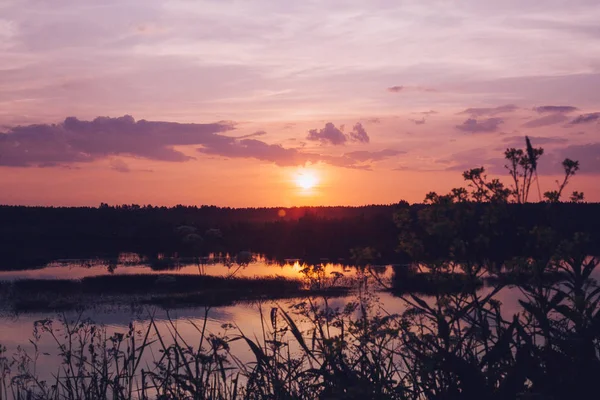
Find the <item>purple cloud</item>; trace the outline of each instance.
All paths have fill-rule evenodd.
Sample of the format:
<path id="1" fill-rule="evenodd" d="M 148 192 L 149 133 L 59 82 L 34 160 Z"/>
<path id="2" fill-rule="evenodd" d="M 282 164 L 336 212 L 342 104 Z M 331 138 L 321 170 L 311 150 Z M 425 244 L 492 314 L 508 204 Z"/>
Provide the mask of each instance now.
<path id="1" fill-rule="evenodd" d="M 369 143 L 370 139 L 367 133 L 360 122 L 359 122 L 354 125 L 352 132 L 349 133 L 350 140 L 355 141 L 362 143 Z"/>
<path id="2" fill-rule="evenodd" d="M 266 131 L 264 131 L 260 130 L 260 131 L 238 137 L 238 139 L 243 139 L 255 137 L 263 136 L 267 134 Z"/>
<path id="3" fill-rule="evenodd" d="M 264 161 L 272 162 L 280 166 L 289 166 L 302 165 L 308 162 L 316 162 L 315 156 L 301 152 L 297 149 L 293 148 L 285 148 L 278 144 L 270 144 L 254 139 L 244 139 L 240 140 L 227 142 L 218 142 L 205 144 L 203 148 L 199 148 L 198 151 L 205 154 L 216 155 L 232 158 L 252 158 Z"/>
<path id="4" fill-rule="evenodd" d="M 430 111 L 416 112 L 411 113 L 414 114 L 422 115 L 423 116 L 419 119 L 412 119 L 414 118 L 408 119 L 416 125 L 423 125 L 426 123 L 426 119 L 431 115 L 436 114 L 439 112 L 432 110 L 428 110 Z"/>
<path id="5" fill-rule="evenodd" d="M 422 125 L 426 123 L 426 120 L 424 116 L 422 119 L 408 119 L 412 122 L 417 125 Z"/>
<path id="6" fill-rule="evenodd" d="M 126 115 L 119 118 L 99 117 L 91 121 L 83 121 L 73 117 L 66 118 L 63 123 L 20 126 L 9 128 L 7 132 L 0 134 L 0 165 L 25 167 L 54 165 L 68 163 L 85 162 L 116 155 L 125 155 L 161 161 L 182 162 L 192 158 L 174 149 L 173 146 L 182 145 L 194 145 L 224 141 L 230 141 L 234 139 L 217 134 L 234 129 L 233 124 L 223 122 L 207 124 L 183 124 L 171 122 L 151 121 L 141 120 L 136 122 L 131 116 Z"/>
<path id="7" fill-rule="evenodd" d="M 348 139 L 346 135 L 332 123 L 328 122 L 323 129 L 318 130 L 314 129 L 310 130 L 308 136 L 305 138 L 308 140 L 315 141 L 319 141 L 324 144 L 329 143 L 333 145 L 342 145 L 346 143 Z"/>
<path id="8" fill-rule="evenodd" d="M 513 112 L 519 109 L 517 106 L 512 104 L 505 105 L 491 108 L 469 108 L 459 113 L 460 114 L 465 114 L 469 115 L 474 118 L 478 117 L 487 116 L 494 116 L 499 114 Z"/>
<path id="9" fill-rule="evenodd" d="M 573 106 L 538 106 L 540 107 L 535 107 L 534 110 L 539 113 L 568 113 L 573 112 L 578 110 L 579 109 Z"/>
<path id="10" fill-rule="evenodd" d="M 457 125 L 456 128 L 460 130 L 465 132 L 476 133 L 488 133 L 497 131 L 498 127 L 504 122 L 502 118 L 490 118 L 483 120 L 479 121 L 473 118 L 468 119 L 460 125 Z"/>
<path id="11" fill-rule="evenodd" d="M 308 136 L 305 138 L 308 140 L 321 142 L 321 144 L 344 145 L 348 140 L 363 143 L 369 143 L 370 141 L 368 134 L 360 122 L 355 124 L 352 131 L 347 135 L 342 132 L 343 125 L 338 129 L 333 123 L 328 122 L 322 130 L 314 129 L 310 130 Z"/>
<path id="12" fill-rule="evenodd" d="M 600 174 L 600 142 L 581 145 L 571 145 L 555 148 L 550 151 L 546 151 L 539 164 L 538 171 L 541 175 L 559 175 L 563 173 L 561 164 L 564 159 L 568 158 L 579 161 L 581 168 L 579 174 Z M 475 167 L 484 166 L 489 173 L 498 176 L 506 176 L 507 172 L 506 168 L 507 160 L 489 153 L 486 148 L 478 148 L 452 154 L 448 158 L 437 160 L 435 164 L 442 164 L 451 163 L 445 169 L 453 171 L 464 171 Z M 557 144 L 562 145 L 568 143 L 566 139 L 554 137 L 530 137 L 533 146 Z M 524 148 L 525 141 L 524 137 L 514 136 L 503 140 L 506 147 Z"/>
<path id="13" fill-rule="evenodd" d="M 387 91 L 393 93 L 398 93 L 402 91 L 406 91 L 429 92 L 434 92 L 437 90 L 429 87 L 419 86 L 406 86 L 398 85 L 396 86 L 392 86 L 387 88 Z"/>
<path id="14" fill-rule="evenodd" d="M 571 145 L 561 149 L 558 153 L 558 159 L 561 160 L 568 158 L 579 161 L 580 165 L 580 169 L 579 173 L 586 174 L 600 174 L 600 142 L 595 143 L 590 143 L 582 145 Z"/>
<path id="15" fill-rule="evenodd" d="M 530 140 L 533 146 L 552 144 L 564 144 L 568 142 L 568 139 L 557 137 L 539 137 L 529 136 Z M 502 140 L 506 147 L 524 148 L 526 147 L 525 142 L 525 136 L 511 136 Z"/>
<path id="16" fill-rule="evenodd" d="M 323 155 L 314 153 L 307 153 L 295 148 L 285 148 L 278 144 L 270 144 L 254 139 L 244 139 L 232 142 L 217 142 L 210 144 L 198 149 L 200 153 L 226 157 L 231 158 L 251 158 L 260 160 L 270 162 L 283 167 L 304 165 L 307 163 L 316 163 L 321 162 L 335 166 L 347 168 L 371 170 L 371 166 L 363 164 L 366 162 L 376 162 L 402 153 L 396 150 L 388 149 L 374 152 L 364 151 L 351 152 L 340 156 Z"/>
<path id="17" fill-rule="evenodd" d="M 387 89 L 389 92 L 396 93 L 400 92 L 405 88 L 402 86 L 392 86 Z"/>
<path id="18" fill-rule="evenodd" d="M 556 124 L 561 123 L 566 121 L 570 118 L 561 113 L 555 113 L 553 114 L 547 115 L 527 122 L 522 125 L 523 127 L 530 128 L 535 128 L 547 126 Z"/>
<path id="19" fill-rule="evenodd" d="M 397 155 L 404 154 L 407 152 L 390 149 L 384 149 L 384 150 L 372 152 L 366 151 L 356 151 L 344 154 L 344 156 L 356 161 L 362 162 L 373 161 L 378 161 L 392 157 Z"/>
<path id="20" fill-rule="evenodd" d="M 124 160 L 116 159 L 112 159 L 110 162 L 110 168 L 118 172 L 125 173 L 132 171 L 131 170 L 126 162 L 122 161 Z"/>
<path id="21" fill-rule="evenodd" d="M 593 113 L 583 114 L 577 117 L 570 122 L 570 124 L 581 124 L 593 122 L 600 120 L 600 112 L 595 112 Z"/>

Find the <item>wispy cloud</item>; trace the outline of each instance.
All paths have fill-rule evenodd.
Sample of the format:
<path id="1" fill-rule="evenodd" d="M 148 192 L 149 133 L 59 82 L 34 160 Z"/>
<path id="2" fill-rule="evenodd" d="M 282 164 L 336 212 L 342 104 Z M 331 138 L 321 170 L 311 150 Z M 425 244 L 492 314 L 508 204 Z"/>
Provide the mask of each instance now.
<path id="1" fill-rule="evenodd" d="M 583 114 L 577 117 L 570 122 L 570 124 L 576 125 L 577 124 L 583 124 L 588 123 L 595 122 L 600 120 L 600 112 L 593 112 L 595 113 L 591 113 Z"/>
<path id="2" fill-rule="evenodd" d="M 569 113 L 574 112 L 578 110 L 578 108 L 573 106 L 556 106 L 550 105 L 548 106 L 543 106 L 535 107 L 534 110 L 539 113 Z"/>
<path id="3" fill-rule="evenodd" d="M 417 125 L 422 125 L 426 123 L 426 120 L 424 116 L 423 118 L 419 119 L 408 119 L 412 122 Z"/>
<path id="4" fill-rule="evenodd" d="M 469 118 L 460 125 L 457 125 L 456 128 L 460 130 L 465 132 L 476 133 L 487 133 L 496 132 L 499 126 L 504 122 L 502 118 L 490 118 L 482 120 L 478 120 L 473 118 Z"/>
<path id="5" fill-rule="evenodd" d="M 580 165 L 580 169 L 579 173 L 586 174 L 600 174 L 600 145 L 599 141 L 594 143 L 580 144 L 567 146 L 559 151 L 558 154 L 560 160 L 567 158 L 579 161 Z"/>
<path id="6" fill-rule="evenodd" d="M 487 108 L 469 108 L 459 113 L 460 114 L 465 114 L 469 115 L 473 118 L 485 116 L 493 116 L 505 113 L 510 113 L 518 110 L 519 108 L 515 105 L 512 104 L 502 105 L 502 106 Z"/>
<path id="7" fill-rule="evenodd" d="M 410 91 L 417 92 L 436 92 L 437 90 L 433 88 L 422 86 L 408 86 L 396 85 L 387 88 L 387 91 L 393 93 L 397 93 Z"/>
<path id="8" fill-rule="evenodd" d="M 110 162 L 110 168 L 118 172 L 125 173 L 130 172 L 131 170 L 128 164 L 122 160 L 120 159 L 112 159 Z"/>
<path id="9" fill-rule="evenodd" d="M 279 166 L 291 166 L 302 165 L 308 162 L 318 162 L 319 155 L 306 154 L 295 148 L 285 148 L 278 144 L 268 144 L 259 140 L 253 139 L 243 139 L 235 141 L 207 143 L 203 147 L 198 149 L 199 153 L 221 156 L 231 158 L 251 158 L 274 163 Z"/>
<path id="10" fill-rule="evenodd" d="M 297 148 L 286 148 L 278 144 L 270 144 L 254 139 L 245 139 L 232 142 L 222 142 L 209 144 L 197 150 L 204 154 L 216 155 L 231 158 L 247 158 L 270 162 L 282 167 L 293 166 L 300 166 L 309 163 L 318 163 L 320 162 L 334 166 L 355 169 L 371 169 L 372 166 L 364 163 L 379 161 L 402 153 L 392 149 L 386 149 L 379 151 L 372 152 L 366 151 L 359 151 L 351 152 L 338 156 L 305 152 Z"/>
<path id="11" fill-rule="evenodd" d="M 527 122 L 522 125 L 523 127 L 528 128 L 535 128 L 547 126 L 561 123 L 569 120 L 569 117 L 561 113 L 556 113 L 548 115 Z"/>
<path id="12" fill-rule="evenodd" d="M 385 150 L 371 152 L 369 151 L 358 151 L 350 152 L 343 155 L 349 158 L 360 162 L 375 161 L 379 161 L 402 154 L 406 153 L 405 151 L 401 151 L 390 149 L 383 149 Z"/>
<path id="13" fill-rule="evenodd" d="M 544 137 L 528 136 L 533 146 L 552 144 L 564 144 L 568 142 L 568 139 L 559 137 Z M 525 136 L 513 136 L 509 137 L 503 138 L 502 142 L 508 147 L 525 148 Z"/>
<path id="14" fill-rule="evenodd" d="M 257 137 L 263 136 L 267 134 L 266 131 L 264 131 L 260 130 L 262 131 L 257 131 L 253 133 L 237 137 L 239 138 L 237 139 L 244 139 L 248 138 Z"/>

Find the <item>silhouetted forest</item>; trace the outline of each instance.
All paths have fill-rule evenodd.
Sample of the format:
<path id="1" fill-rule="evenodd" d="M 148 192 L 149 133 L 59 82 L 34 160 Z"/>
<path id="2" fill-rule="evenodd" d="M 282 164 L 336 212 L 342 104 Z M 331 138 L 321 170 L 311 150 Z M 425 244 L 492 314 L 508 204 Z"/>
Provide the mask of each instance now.
<path id="1" fill-rule="evenodd" d="M 148 257 L 186 255 L 197 256 L 215 252 L 236 252 L 246 250 L 263 254 L 269 259 L 302 258 L 310 261 L 325 258 L 350 264 L 357 261 L 351 257 L 355 248 L 372 248 L 373 262 L 386 263 L 400 263 L 421 258 L 419 254 L 398 250 L 398 238 L 422 238 L 423 257 L 447 257 L 452 250 L 447 242 L 448 232 L 441 238 L 431 231 L 443 227 L 443 221 L 421 217 L 432 205 L 400 203 L 391 205 L 374 205 L 359 207 L 248 208 L 238 209 L 209 206 L 196 207 L 178 206 L 172 208 L 134 205 L 89 207 L 40 207 L 0 206 L 1 269 L 17 269 L 39 266 L 56 259 L 71 258 L 115 257 L 122 252 L 136 252 Z M 482 257 L 505 259 L 508 254 L 522 255 L 535 250 L 526 243 L 532 229 L 547 226 L 561 237 L 570 237 L 575 232 L 585 232 L 591 236 L 590 252 L 600 245 L 600 203 L 543 203 L 507 204 L 500 209 L 485 203 L 468 202 L 456 206 L 451 213 L 464 210 L 452 218 L 459 218 L 460 224 L 453 224 L 454 233 L 471 246 L 469 252 L 481 252 Z M 485 246 L 477 245 L 477 235 L 488 238 Z M 494 214 L 485 215 L 492 209 Z"/>

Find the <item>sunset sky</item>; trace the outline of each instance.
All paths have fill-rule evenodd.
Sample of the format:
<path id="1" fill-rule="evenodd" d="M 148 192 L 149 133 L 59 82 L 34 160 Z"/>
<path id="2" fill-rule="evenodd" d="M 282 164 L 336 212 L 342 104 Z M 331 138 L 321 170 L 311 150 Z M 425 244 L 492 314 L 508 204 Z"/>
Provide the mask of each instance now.
<path id="1" fill-rule="evenodd" d="M 0 0 L 0 203 L 38 205 L 155 204 L 211 204 L 226 206 L 352 205 L 422 200 L 428 191 L 444 192 L 462 184 L 461 171 L 483 165 L 495 176 L 507 176 L 502 157 L 505 147 L 523 146 L 525 134 L 546 150 L 539 169 L 542 191 L 553 189 L 564 157 L 580 160 L 581 169 L 569 189 L 585 191 L 587 201 L 600 201 L 600 4 L 599 0 L 449 0 L 431 1 L 353 0 L 287 1 L 265 0 Z"/>

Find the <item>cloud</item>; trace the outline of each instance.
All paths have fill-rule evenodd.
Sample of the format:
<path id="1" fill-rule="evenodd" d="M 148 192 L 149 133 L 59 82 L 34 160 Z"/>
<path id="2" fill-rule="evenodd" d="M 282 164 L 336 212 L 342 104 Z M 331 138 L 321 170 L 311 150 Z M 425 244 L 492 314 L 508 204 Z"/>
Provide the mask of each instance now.
<path id="1" fill-rule="evenodd" d="M 489 149 L 481 147 L 462 151 L 451 154 L 448 158 L 436 160 L 436 164 L 442 164 L 444 170 L 451 171 L 457 171 L 462 172 L 473 168 L 484 167 L 488 173 L 496 175 L 503 175 L 507 173 L 505 167 L 506 163 L 505 159 L 497 156 L 497 152 L 490 154 Z"/>
<path id="2" fill-rule="evenodd" d="M 329 143 L 335 145 L 341 145 L 346 143 L 348 139 L 346 135 L 332 123 L 328 122 L 323 129 L 318 130 L 314 129 L 310 130 L 308 136 L 305 138 L 308 140 L 315 141 L 319 141 L 324 144 Z"/>
<path id="3" fill-rule="evenodd" d="M 43 124 L 11 127 L 4 133 L 0 133 L 0 165 L 26 167 L 55 165 L 67 163 L 88 162 L 112 156 L 123 155 L 170 162 L 183 162 L 193 158 L 174 149 L 173 146 L 186 145 L 197 145 L 231 141 L 235 139 L 217 134 L 234 129 L 232 123 L 221 122 L 208 124 L 183 124 L 172 122 L 151 121 L 141 120 L 136 122 L 130 115 L 116 118 L 99 117 L 91 121 L 83 121 L 71 116 L 58 124 Z"/>
<path id="4" fill-rule="evenodd" d="M 437 158 L 439 157 L 424 155 L 426 156 L 414 157 L 403 159 L 399 166 L 393 169 L 395 171 L 409 171 L 430 172 L 453 171 L 463 171 L 467 169 L 480 166 L 484 164 L 486 149 L 481 148 L 457 152 L 459 153 L 449 154 L 445 157 Z"/>
<path id="5" fill-rule="evenodd" d="M 124 161 L 120 159 L 111 159 L 109 163 L 111 169 L 121 173 L 138 172 L 153 172 L 153 170 L 149 169 L 134 169 L 130 168 L 128 164 Z M 70 168 L 69 166 L 65 166 L 66 168 Z"/>
<path id="6" fill-rule="evenodd" d="M 595 112 L 593 113 L 583 114 L 577 117 L 570 122 L 570 124 L 581 124 L 588 123 L 600 120 L 600 112 Z"/>
<path id="7" fill-rule="evenodd" d="M 256 137 L 263 136 L 267 134 L 266 131 L 262 131 L 262 130 L 253 133 L 237 137 L 239 138 L 237 139 L 242 139 Z"/>
<path id="8" fill-rule="evenodd" d="M 491 108 L 469 108 L 459 113 L 460 114 L 467 114 L 474 118 L 478 117 L 487 116 L 493 116 L 504 113 L 508 113 L 513 112 L 519 109 L 516 105 L 510 104 L 505 105 Z"/>
<path id="9" fill-rule="evenodd" d="M 353 130 L 349 133 L 350 140 L 355 141 L 362 143 L 369 143 L 370 139 L 367 133 L 360 122 L 359 122 L 354 125 Z"/>
<path id="10" fill-rule="evenodd" d="M 539 175 L 560 175 L 564 173 L 561 164 L 564 159 L 568 158 L 579 161 L 581 170 L 577 174 L 600 174 L 600 142 L 563 146 L 545 152 L 540 161 L 538 168 Z M 452 164 L 444 169 L 452 171 L 464 171 L 476 167 L 484 166 L 487 172 L 493 176 L 506 176 L 508 170 L 504 167 L 508 164 L 506 159 L 499 157 L 497 152 L 490 153 L 488 148 L 476 148 L 451 154 L 448 158 L 436 160 L 436 164 Z M 559 145 L 566 143 L 566 139 L 554 137 L 530 137 L 533 146 L 554 144 Z M 524 137 L 514 137 L 503 139 L 507 147 L 524 148 Z"/>
<path id="11" fill-rule="evenodd" d="M 397 150 L 387 149 L 373 152 L 365 151 L 358 151 L 347 153 L 341 156 L 335 156 L 304 152 L 297 148 L 285 148 L 278 144 L 270 144 L 254 139 L 244 139 L 231 142 L 216 142 L 198 149 L 199 153 L 221 156 L 231 158 L 251 158 L 260 160 L 270 162 L 283 167 L 304 165 L 307 163 L 315 163 L 322 162 L 330 165 L 347 168 L 357 169 L 370 170 L 372 166 L 363 163 L 379 161 L 403 153 Z"/>
<path id="12" fill-rule="evenodd" d="M 338 129 L 332 122 L 328 122 L 322 130 L 314 129 L 310 130 L 306 139 L 313 141 L 318 141 L 322 144 L 343 145 L 349 140 L 364 143 L 369 143 L 370 141 L 368 134 L 360 122 L 355 124 L 352 131 L 347 135 L 342 132 L 343 125 Z"/>
<path id="13" fill-rule="evenodd" d="M 302 165 L 308 162 L 316 162 L 317 156 L 301 152 L 297 149 L 293 148 L 285 148 L 278 144 L 270 144 L 254 139 L 243 139 L 230 142 L 218 142 L 207 144 L 202 148 L 199 148 L 198 151 L 205 154 L 216 155 L 232 158 L 252 158 L 264 161 L 272 162 L 279 166 L 291 166 Z"/>
<path id="14" fill-rule="evenodd" d="M 384 150 L 372 152 L 366 151 L 356 151 L 344 154 L 344 156 L 356 161 L 360 162 L 375 161 L 379 161 L 398 155 L 407 153 L 404 151 L 389 149 L 384 149 Z"/>
<path id="15" fill-rule="evenodd" d="M 426 119 L 430 116 L 438 113 L 439 112 L 432 110 L 428 110 L 430 111 L 416 112 L 411 113 L 414 114 L 422 115 L 421 119 L 408 119 L 416 125 L 422 125 L 426 123 Z"/>
<path id="16" fill-rule="evenodd" d="M 523 127 L 530 128 L 535 128 L 552 125 L 564 122 L 570 119 L 565 115 L 561 113 L 555 113 L 553 114 L 547 115 L 527 122 L 522 125 Z"/>
<path id="17" fill-rule="evenodd" d="M 457 125 L 456 128 L 460 130 L 465 132 L 476 133 L 488 133 L 497 131 L 498 127 L 504 122 L 502 118 L 490 118 L 483 120 L 479 121 L 473 118 L 468 119 L 460 125 Z"/>
<path id="18" fill-rule="evenodd" d="M 534 147 L 539 145 L 558 144 L 566 144 L 568 141 L 568 139 L 559 137 L 541 137 L 529 136 L 531 142 Z M 507 137 L 502 140 L 505 146 L 512 147 L 521 148 L 525 148 L 525 136 L 510 136 L 512 137 Z"/>
<path id="19" fill-rule="evenodd" d="M 535 107 L 534 110 L 535 111 L 539 113 L 568 113 L 573 112 L 578 110 L 579 109 L 573 106 L 538 106 L 540 107 Z"/>
<path id="20" fill-rule="evenodd" d="M 426 123 L 425 117 L 421 118 L 423 119 L 408 119 L 412 122 L 417 125 L 422 125 Z"/>
<path id="21" fill-rule="evenodd" d="M 110 162 L 110 168 L 118 172 L 125 173 L 126 173 L 131 171 L 127 163 L 126 164 L 123 160 L 117 159 L 112 159 Z"/>
<path id="22" fill-rule="evenodd" d="M 456 171 L 463 172 L 469 170 L 473 168 L 484 167 L 488 173 L 496 175 L 504 175 L 507 171 L 505 168 L 506 160 L 502 158 L 497 157 L 495 158 L 490 158 L 486 159 L 478 158 L 474 158 L 472 161 L 468 160 L 462 160 L 462 162 L 446 168 L 445 170 L 450 171 Z"/>
<path id="23" fill-rule="evenodd" d="M 387 91 L 393 93 L 398 93 L 403 91 L 407 91 L 428 92 L 436 92 L 436 89 L 428 87 L 420 86 L 409 86 L 395 85 L 397 86 L 392 86 L 387 88 Z"/>
<path id="24" fill-rule="evenodd" d="M 339 157 L 321 155 L 320 161 L 336 166 L 364 170 L 370 170 L 372 169 L 370 164 L 363 164 L 366 163 L 372 163 L 393 157 L 400 154 L 404 154 L 406 152 L 392 149 L 386 149 L 372 152 L 368 151 L 356 151 L 347 153 Z"/>
<path id="25" fill-rule="evenodd" d="M 392 86 L 387 89 L 389 92 L 396 93 L 400 92 L 405 88 L 402 86 Z"/>
<path id="26" fill-rule="evenodd" d="M 568 158 L 579 161 L 580 165 L 580 171 L 577 173 L 586 174 L 600 174 L 600 142 L 595 143 L 590 143 L 582 145 L 571 145 L 562 149 L 558 152 L 559 160 L 563 160 L 564 158 Z"/>

